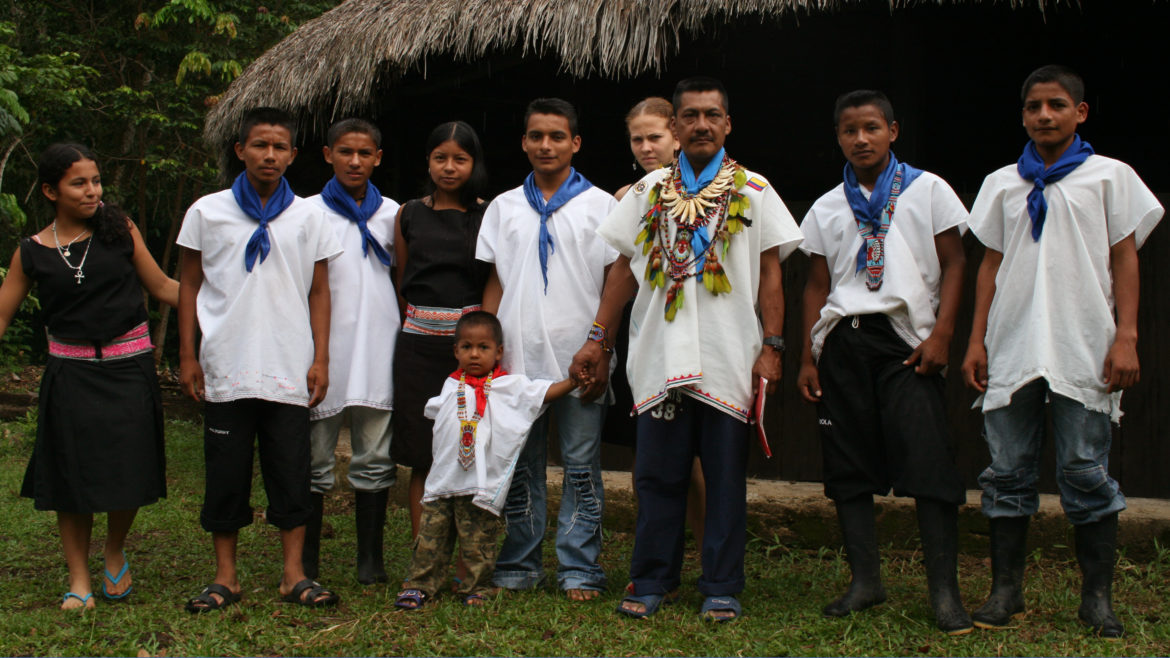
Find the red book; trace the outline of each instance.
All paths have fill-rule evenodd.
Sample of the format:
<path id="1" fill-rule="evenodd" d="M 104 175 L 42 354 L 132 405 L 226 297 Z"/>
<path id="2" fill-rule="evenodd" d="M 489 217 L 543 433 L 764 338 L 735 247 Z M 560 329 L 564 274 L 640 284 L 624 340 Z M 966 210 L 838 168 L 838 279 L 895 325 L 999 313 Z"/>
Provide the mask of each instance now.
<path id="1" fill-rule="evenodd" d="M 755 424 L 757 436 L 761 447 L 766 457 L 771 459 L 772 453 L 767 438 L 764 426 L 764 419 L 767 379 L 761 376 L 757 384 L 757 393 L 754 400 L 750 420 Z"/>

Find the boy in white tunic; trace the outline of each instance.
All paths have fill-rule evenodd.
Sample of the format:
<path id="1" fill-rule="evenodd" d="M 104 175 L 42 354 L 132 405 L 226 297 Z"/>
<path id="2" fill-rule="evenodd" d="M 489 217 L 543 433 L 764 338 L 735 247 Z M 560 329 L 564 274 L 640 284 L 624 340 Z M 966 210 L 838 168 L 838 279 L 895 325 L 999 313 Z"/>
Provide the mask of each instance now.
<path id="1" fill-rule="evenodd" d="M 462 579 L 456 592 L 466 605 L 482 605 L 495 567 L 500 519 L 518 458 L 528 432 L 546 404 L 567 395 L 575 386 L 569 378 L 555 383 L 507 373 L 499 364 L 504 351 L 502 327 L 494 315 L 483 311 L 472 311 L 457 321 L 454 352 L 460 367 L 446 381 L 440 395 L 429 400 L 424 413 L 434 421 L 433 462 L 425 484 L 420 530 L 414 545 L 408 581 L 410 586 L 399 593 L 395 606 L 415 610 L 442 588 L 456 536 L 467 573 Z"/>
<path id="2" fill-rule="evenodd" d="M 560 380 L 566 377 L 573 354 L 590 327 L 599 302 L 606 271 L 617 255 L 595 232 L 616 202 L 609 194 L 593 186 L 571 166 L 572 156 L 580 149 L 576 109 L 561 99 L 536 99 L 527 108 L 522 146 L 534 168 L 522 186 L 501 194 L 487 207 L 479 233 L 476 258 L 493 265 L 483 300 L 483 310 L 496 313 L 512 346 L 502 358 L 505 369 L 536 379 Z M 600 438 L 605 398 L 584 400 L 574 396 L 554 402 L 534 425 L 519 462 L 505 512 L 507 530 L 493 582 L 513 591 L 537 587 L 544 578 L 541 548 L 546 526 L 546 456 L 551 417 L 555 417 L 564 466 L 564 480 L 556 538 L 559 586 L 571 600 L 593 600 L 605 586 L 605 575 L 599 563 L 604 496 L 600 465 Z"/>
<path id="3" fill-rule="evenodd" d="M 354 491 L 357 544 L 357 579 L 364 584 L 387 581 L 383 557 L 383 531 L 389 487 L 395 483 L 396 467 L 389 455 L 393 401 L 392 362 L 400 322 L 397 298 L 390 277 L 393 250 L 394 220 L 399 204 L 383 196 L 369 179 L 381 160 L 381 132 L 366 120 L 351 118 L 337 122 L 329 129 L 324 156 L 336 172 L 319 195 L 307 199 L 322 208 L 334 234 L 346 251 L 330 265 L 331 316 L 329 349 L 331 386 L 323 401 L 310 412 L 313 514 L 307 524 L 303 561 L 307 577 L 317 578 L 324 494 L 333 488 L 336 444 L 344 421 L 348 415 L 352 450 L 348 479 Z"/>
<path id="4" fill-rule="evenodd" d="M 986 248 L 978 273 L 973 328 L 962 372 L 968 385 L 984 394 L 982 404 L 991 465 L 979 476 L 984 514 L 990 518 L 993 581 L 990 599 L 972 615 L 976 626 L 999 629 L 1024 610 L 1022 587 L 1028 521 L 1038 508 L 1037 471 L 1045 423 L 1045 400 L 1051 409 L 1057 460 L 1056 475 L 1064 510 L 1075 529 L 1075 550 L 1083 577 L 1079 619 L 1103 637 L 1120 637 L 1125 630 L 1111 608 L 1111 592 L 1118 514 L 1126 505 L 1116 481 L 1107 474 L 1112 425 L 1119 421 L 1121 390 L 1138 382 L 1139 366 L 1136 348 L 1139 279 L 1137 251 L 1162 216 L 1163 209 L 1129 165 L 1096 154 L 1075 132 L 1088 115 L 1082 79 L 1068 68 L 1048 65 L 1033 72 L 1022 85 L 1023 124 L 1031 140 L 1018 161 L 987 176 L 972 209 L 969 227 Z"/>
<path id="5" fill-rule="evenodd" d="M 838 97 L 834 112 L 837 140 L 847 160 L 843 183 L 816 200 L 802 222 L 803 249 L 810 257 L 809 276 L 804 293 L 804 349 L 798 387 L 804 399 L 817 405 L 822 440 L 825 492 L 835 503 L 852 576 L 848 592 L 824 608 L 825 616 L 845 616 L 885 601 L 874 522 L 873 496 L 890 493 L 915 498 L 932 605 L 939 628 L 954 635 L 972 631 L 972 622 L 962 606 L 957 580 L 957 508 L 965 499 L 948 435 L 943 378 L 960 298 L 965 261 L 960 234 L 968 213 L 950 187 L 940 177 L 899 162 L 890 149 L 900 130 L 889 101 L 880 91 L 858 90 Z"/>
<path id="6" fill-rule="evenodd" d="M 236 568 L 237 532 L 254 520 L 250 500 L 254 444 L 258 437 L 260 462 L 269 503 L 265 519 L 280 529 L 284 568 L 279 588 L 284 600 L 306 606 L 334 605 L 339 597 L 304 575 L 301 559 L 306 524 L 312 510 L 309 491 L 310 475 L 309 410 L 325 397 L 329 385 L 328 354 L 329 314 L 328 261 L 342 252 L 319 207 L 295 196 L 283 174 L 295 157 L 295 123 L 285 111 L 261 107 L 245 114 L 235 152 L 246 166 L 231 188 L 199 199 L 188 209 L 177 242 L 183 249 L 178 316 L 179 322 L 181 383 L 185 394 L 206 402 L 204 416 L 205 493 L 200 524 L 212 534 L 217 564 L 215 580 L 187 603 L 186 610 L 199 614 L 238 602 L 242 590 Z M 196 330 L 203 338 L 196 357 Z"/>

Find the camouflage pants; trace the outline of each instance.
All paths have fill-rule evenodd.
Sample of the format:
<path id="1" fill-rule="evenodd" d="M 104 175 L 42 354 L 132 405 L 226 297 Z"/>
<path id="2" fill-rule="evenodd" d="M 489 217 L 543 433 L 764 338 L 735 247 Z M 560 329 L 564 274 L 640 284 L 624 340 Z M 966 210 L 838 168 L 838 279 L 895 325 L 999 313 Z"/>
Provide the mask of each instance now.
<path id="1" fill-rule="evenodd" d="M 430 598 L 443 588 L 455 541 L 458 536 L 461 556 L 467 569 L 467 574 L 455 591 L 462 597 L 472 594 L 485 594 L 490 588 L 490 582 L 498 554 L 501 523 L 497 516 L 472 504 L 472 496 L 460 496 L 432 501 L 423 504 L 419 534 L 415 540 L 409 574 L 409 587 L 421 590 Z"/>

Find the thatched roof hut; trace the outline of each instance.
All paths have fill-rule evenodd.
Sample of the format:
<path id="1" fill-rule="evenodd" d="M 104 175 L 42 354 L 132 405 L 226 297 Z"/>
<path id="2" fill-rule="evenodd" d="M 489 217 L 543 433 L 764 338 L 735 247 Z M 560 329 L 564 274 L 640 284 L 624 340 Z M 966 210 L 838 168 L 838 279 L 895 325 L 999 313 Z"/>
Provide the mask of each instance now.
<path id="1" fill-rule="evenodd" d="M 1079 131 L 1099 152 L 1129 162 L 1158 193 L 1170 186 L 1170 163 L 1153 144 L 1159 133 L 1149 117 L 1163 109 L 1164 27 L 1170 24 L 1170 2 L 1109 3 L 1097 0 L 350 0 L 303 26 L 260 58 L 230 87 L 208 117 L 205 136 L 218 147 L 233 142 L 237 119 L 244 109 L 261 104 L 289 108 L 303 120 L 302 154 L 288 176 L 297 193 L 314 194 L 332 173 L 316 153 L 323 130 L 334 119 L 356 113 L 376 119 L 385 136 L 383 161 L 374 178 L 382 192 L 401 201 L 413 197 L 425 173 L 423 143 L 430 128 L 447 119 L 466 119 L 480 132 L 495 193 L 519 184 L 531 167 L 519 148 L 524 107 L 533 96 L 562 96 L 580 108 L 583 145 L 573 164 L 597 186 L 611 191 L 634 178 L 623 121 L 627 108 L 647 95 L 669 95 L 677 78 L 707 73 L 721 78 L 730 92 L 734 131 L 727 140 L 730 155 L 768 177 L 798 218 L 811 201 L 840 181 L 842 158 L 830 125 L 833 100 L 840 93 L 861 87 L 884 89 L 892 99 L 902 127 L 896 148 L 899 157 L 943 176 L 969 202 L 987 173 L 1016 159 L 1026 138 L 1020 126 L 1019 85 L 1030 70 L 1047 63 L 1067 63 L 1086 78 L 1091 119 Z M 1170 496 L 1170 483 L 1156 466 L 1170 461 L 1170 442 L 1152 440 L 1170 429 L 1170 405 L 1160 404 L 1162 383 L 1144 384 L 1125 396 L 1127 416 L 1114 444 L 1111 467 L 1131 495 Z M 806 481 L 820 478 L 815 411 L 799 400 L 790 382 L 769 403 L 768 419 L 776 460 L 753 459 L 753 473 Z M 986 450 L 978 436 L 982 421 L 953 368 L 946 394 L 960 466 L 969 485 L 986 464 Z M 1143 295 L 1142 357 L 1146 372 L 1170 372 L 1170 351 L 1156 320 L 1170 314 L 1170 296 Z M 1143 288 L 1156 290 L 1170 279 L 1170 232 L 1162 228 L 1143 248 Z M 797 255 L 785 264 L 786 317 L 798 320 L 805 262 Z M 952 344 L 952 363 L 960 361 L 971 319 L 962 316 Z M 799 320 L 785 325 L 789 345 L 800 345 Z M 799 361 L 793 353 L 786 361 L 785 381 L 794 382 Z M 980 249 L 969 241 L 971 280 Z M 1045 469 L 1042 482 L 1051 487 L 1051 473 Z"/>
<path id="2" fill-rule="evenodd" d="M 425 71 L 430 57 L 471 63 L 496 53 L 519 47 L 525 56 L 555 59 L 562 71 L 579 78 L 595 75 L 616 79 L 629 78 L 649 71 L 660 72 L 686 36 L 695 37 L 713 25 L 775 22 L 783 18 L 840 8 L 851 3 L 844 0 L 350 0 L 304 25 L 256 60 L 231 86 L 208 116 L 205 132 L 210 142 L 221 143 L 231 138 L 241 109 L 261 105 L 277 106 L 325 119 L 367 110 L 379 89 L 413 69 Z M 1042 11 L 1062 0 L 1006 0 L 1013 8 L 1027 6 Z M 923 3 L 913 0 L 888 0 L 889 9 Z"/>

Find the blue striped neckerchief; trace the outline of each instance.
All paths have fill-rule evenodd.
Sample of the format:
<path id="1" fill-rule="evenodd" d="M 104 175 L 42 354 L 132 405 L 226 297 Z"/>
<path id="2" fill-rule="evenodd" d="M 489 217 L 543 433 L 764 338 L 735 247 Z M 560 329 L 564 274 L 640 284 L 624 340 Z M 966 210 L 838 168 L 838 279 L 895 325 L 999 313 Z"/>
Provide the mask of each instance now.
<path id="1" fill-rule="evenodd" d="M 1048 207 L 1043 191 L 1048 183 L 1059 181 L 1085 161 L 1094 151 L 1090 144 L 1074 133 L 1073 141 L 1051 167 L 1046 167 L 1043 160 L 1039 154 L 1034 141 L 1029 140 L 1017 164 L 1017 171 L 1021 177 L 1033 183 L 1033 188 L 1027 196 L 1027 209 L 1032 225 L 1031 233 L 1034 241 L 1038 241 L 1041 235 Z"/>
<path id="2" fill-rule="evenodd" d="M 360 206 L 334 175 L 322 190 L 322 198 L 330 209 L 358 225 L 362 238 L 362 248 L 363 256 L 368 258 L 369 250 L 372 248 L 377 259 L 388 268 L 392 263 L 392 259 L 368 228 L 368 221 L 381 207 L 383 200 L 379 190 L 370 181 L 366 180 L 366 192 L 363 202 Z"/>
<path id="3" fill-rule="evenodd" d="M 268 234 L 268 224 L 290 206 L 296 198 L 286 179 L 282 175 L 276 189 L 265 203 L 261 202 L 258 192 L 247 178 L 247 174 L 243 172 L 235 180 L 231 188 L 236 201 L 241 210 L 249 217 L 260 223 L 248 241 L 245 250 L 245 264 L 247 271 L 251 272 L 258 258 L 261 263 L 265 260 L 270 250 L 270 242 Z"/>

